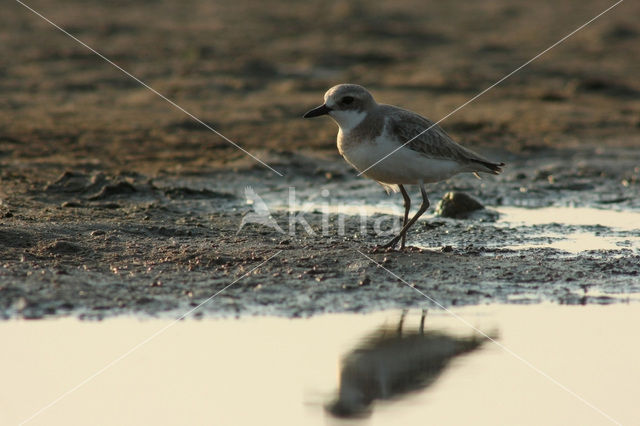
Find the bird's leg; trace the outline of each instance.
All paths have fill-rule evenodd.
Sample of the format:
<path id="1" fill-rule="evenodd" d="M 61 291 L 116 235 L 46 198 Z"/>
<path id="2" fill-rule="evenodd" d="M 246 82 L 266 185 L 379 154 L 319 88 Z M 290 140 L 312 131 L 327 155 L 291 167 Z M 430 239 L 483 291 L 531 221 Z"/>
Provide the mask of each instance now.
<path id="1" fill-rule="evenodd" d="M 401 336 L 402 334 L 402 330 L 404 323 L 404 321 L 408 311 L 407 309 L 403 309 L 399 323 L 397 328 L 397 332 L 398 336 Z"/>
<path id="2" fill-rule="evenodd" d="M 404 225 L 399 234 L 395 237 L 388 243 L 382 246 L 382 248 L 386 248 L 393 247 L 405 236 L 408 230 L 428 208 L 430 204 L 428 198 L 427 194 L 422 183 L 420 183 L 420 188 L 423 199 L 423 201 L 418 211 L 408 223 Z"/>
<path id="3" fill-rule="evenodd" d="M 425 320 L 427 313 L 427 309 L 423 309 L 422 312 L 419 330 L 420 334 L 423 335 L 424 333 L 424 326 Z"/>
<path id="4" fill-rule="evenodd" d="M 403 223 L 403 227 L 407 225 L 409 212 L 411 204 L 411 200 L 403 185 L 400 184 L 399 187 L 404 200 L 404 207 L 405 207 Z M 404 249 L 405 247 L 406 238 L 406 234 L 402 236 L 401 243 L 401 249 Z"/>

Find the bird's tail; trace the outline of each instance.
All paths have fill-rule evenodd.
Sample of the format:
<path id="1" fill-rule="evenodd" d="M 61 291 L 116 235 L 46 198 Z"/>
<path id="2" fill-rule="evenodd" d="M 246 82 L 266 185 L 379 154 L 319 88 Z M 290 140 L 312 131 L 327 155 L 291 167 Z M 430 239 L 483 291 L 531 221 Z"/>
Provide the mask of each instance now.
<path id="1" fill-rule="evenodd" d="M 475 163 L 479 164 L 483 167 L 481 169 L 476 171 L 490 173 L 496 175 L 500 174 L 503 171 L 502 168 L 506 164 L 501 162 L 499 163 L 480 160 L 472 159 L 471 161 Z"/>

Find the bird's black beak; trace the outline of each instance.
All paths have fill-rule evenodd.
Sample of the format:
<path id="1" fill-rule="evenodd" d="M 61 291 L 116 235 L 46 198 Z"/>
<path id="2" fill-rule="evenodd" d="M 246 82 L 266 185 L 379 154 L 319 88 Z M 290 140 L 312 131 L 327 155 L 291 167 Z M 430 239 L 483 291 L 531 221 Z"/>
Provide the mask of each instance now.
<path id="1" fill-rule="evenodd" d="M 324 104 L 320 106 L 313 109 L 309 111 L 303 115 L 303 118 L 310 118 L 328 114 L 331 110 L 332 109 L 328 107 Z"/>

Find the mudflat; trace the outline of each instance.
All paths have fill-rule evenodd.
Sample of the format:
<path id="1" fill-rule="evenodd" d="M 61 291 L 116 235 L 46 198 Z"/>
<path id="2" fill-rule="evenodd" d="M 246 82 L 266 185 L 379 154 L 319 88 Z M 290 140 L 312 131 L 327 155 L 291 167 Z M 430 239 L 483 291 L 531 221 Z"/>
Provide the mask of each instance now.
<path id="1" fill-rule="evenodd" d="M 499 214 L 461 219 L 426 217 L 409 233 L 409 251 L 376 252 L 372 247 L 386 241 L 375 224 L 388 225 L 399 217 L 386 211 L 403 203 L 399 195 L 388 197 L 376 183 L 357 176 L 339 156 L 335 146 L 336 127 L 329 119 L 303 120 L 300 115 L 321 102 L 324 91 L 335 83 L 350 82 L 365 85 L 379 101 L 405 107 L 437 121 L 612 4 L 600 1 L 519 3 L 503 0 L 487 2 L 456 1 L 431 4 L 408 0 L 376 5 L 367 3 L 270 1 L 200 2 L 57 2 L 42 0 L 29 5 L 262 160 L 281 175 L 265 167 L 17 3 L 8 4 L 1 17 L 0 96 L 0 318 L 74 315 L 91 318 L 130 312 L 177 316 L 234 283 L 195 313 L 199 315 L 273 314 L 300 317 L 322 312 L 361 311 L 431 304 L 416 289 L 445 306 L 497 302 L 611 303 L 640 290 L 640 185 L 640 86 L 637 80 L 640 49 L 639 4 L 623 3 L 441 123 L 456 140 L 490 158 L 508 163 L 504 173 L 479 180 L 465 175 L 429 187 L 433 206 L 448 191 L 466 192 Z M 255 206 L 247 203 L 247 186 L 268 205 L 278 228 L 242 221 Z M 509 220 L 509 212 L 529 209 L 524 221 Z M 574 238 L 577 249 L 558 244 Z M 604 211 L 615 216 L 604 223 L 599 218 Z M 343 213 L 329 207 L 339 205 L 352 206 Z M 558 219 L 537 220 L 543 212 Z"/>

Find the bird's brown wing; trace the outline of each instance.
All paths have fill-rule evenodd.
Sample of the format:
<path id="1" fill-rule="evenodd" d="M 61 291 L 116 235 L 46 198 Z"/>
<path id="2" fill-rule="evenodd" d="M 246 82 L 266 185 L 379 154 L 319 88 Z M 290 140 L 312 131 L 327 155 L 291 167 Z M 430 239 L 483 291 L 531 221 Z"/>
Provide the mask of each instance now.
<path id="1" fill-rule="evenodd" d="M 453 160 L 461 164 L 479 164 L 488 168 L 490 173 L 500 172 L 503 164 L 494 162 L 458 144 L 439 126 L 430 120 L 412 112 L 394 108 L 393 114 L 388 114 L 390 129 L 397 137 L 400 143 L 426 157 L 433 159 Z"/>
<path id="2" fill-rule="evenodd" d="M 394 135 L 396 135 L 402 144 L 409 142 L 406 147 L 412 150 L 420 153 L 429 158 L 438 159 L 447 159 L 465 163 L 472 159 L 489 161 L 479 155 L 457 144 L 442 128 L 431 121 L 414 113 L 403 110 L 389 116 L 389 124 Z"/>

